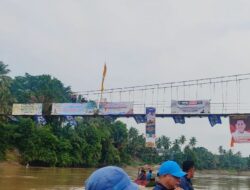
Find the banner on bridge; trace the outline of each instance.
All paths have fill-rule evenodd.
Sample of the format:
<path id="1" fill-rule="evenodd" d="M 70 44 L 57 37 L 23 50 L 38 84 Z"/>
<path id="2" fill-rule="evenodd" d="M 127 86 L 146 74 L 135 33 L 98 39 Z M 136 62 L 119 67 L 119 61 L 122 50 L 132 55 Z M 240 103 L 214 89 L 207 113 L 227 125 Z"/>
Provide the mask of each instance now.
<path id="1" fill-rule="evenodd" d="M 147 107 L 146 110 L 146 147 L 154 147 L 156 146 L 155 139 L 156 135 L 155 137 L 155 117 L 156 109 L 152 107 Z"/>
<path id="2" fill-rule="evenodd" d="M 200 100 L 186 101 L 182 101 L 172 100 L 171 103 L 171 113 L 174 114 L 209 114 L 210 112 L 210 100 Z"/>
<path id="3" fill-rule="evenodd" d="M 133 114 L 133 102 L 100 102 L 99 105 L 99 115 L 110 115 L 108 114 L 116 115 L 120 115 Z"/>
<path id="4" fill-rule="evenodd" d="M 54 103 L 52 104 L 52 108 L 51 115 L 93 115 L 95 112 L 97 108 L 97 106 L 95 102 L 93 101 L 89 101 L 91 102 L 83 103 Z"/>
<path id="5" fill-rule="evenodd" d="M 230 125 L 230 130 L 232 137 L 232 146 L 234 142 L 237 143 L 249 143 L 250 141 L 250 115 L 233 115 L 229 117 Z"/>
<path id="6" fill-rule="evenodd" d="M 42 115 L 42 104 L 38 103 L 33 103 L 35 104 L 13 104 L 12 111 L 12 115 Z"/>

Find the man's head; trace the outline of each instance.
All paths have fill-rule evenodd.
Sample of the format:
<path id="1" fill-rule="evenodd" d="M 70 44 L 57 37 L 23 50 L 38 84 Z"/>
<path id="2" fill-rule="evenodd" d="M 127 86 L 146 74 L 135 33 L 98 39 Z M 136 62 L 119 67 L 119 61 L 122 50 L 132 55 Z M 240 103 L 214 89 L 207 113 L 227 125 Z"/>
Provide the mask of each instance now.
<path id="1" fill-rule="evenodd" d="M 190 179 L 194 177 L 195 167 L 194 166 L 194 162 L 192 161 L 186 160 L 188 161 L 184 161 L 182 165 L 182 167 L 183 171 L 187 173 L 187 177 Z"/>
<path id="2" fill-rule="evenodd" d="M 108 166 L 97 170 L 93 173 L 91 175 L 87 180 L 85 184 L 85 189 L 88 190 L 137 190 L 139 189 L 137 185 L 131 181 L 128 175 L 124 171 L 124 170 L 118 167 L 112 166 Z"/>
<path id="3" fill-rule="evenodd" d="M 163 185 L 168 188 L 174 188 L 178 186 L 180 182 L 180 178 L 187 174 L 186 173 L 182 171 L 178 164 L 176 162 L 172 161 L 167 161 L 163 163 L 162 163 L 159 169 L 158 176 L 159 174 L 159 182 Z"/>

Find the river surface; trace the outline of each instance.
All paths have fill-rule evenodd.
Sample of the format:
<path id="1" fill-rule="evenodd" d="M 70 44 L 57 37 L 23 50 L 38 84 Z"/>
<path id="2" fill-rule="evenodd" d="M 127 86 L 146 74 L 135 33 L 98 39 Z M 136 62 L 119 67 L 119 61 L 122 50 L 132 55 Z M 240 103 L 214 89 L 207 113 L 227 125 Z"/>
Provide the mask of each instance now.
<path id="1" fill-rule="evenodd" d="M 27 168 L 19 166 L 8 165 L 0 165 L 0 190 L 78 190 L 83 189 L 84 180 L 96 169 L 91 169 L 63 168 L 33 168 L 31 167 Z M 209 174 L 201 174 L 197 173 L 193 181 L 195 189 L 214 190 L 250 190 L 250 176 L 233 176 L 229 175 Z M 137 169 L 132 167 L 125 169 L 133 180 L 137 174 Z"/>

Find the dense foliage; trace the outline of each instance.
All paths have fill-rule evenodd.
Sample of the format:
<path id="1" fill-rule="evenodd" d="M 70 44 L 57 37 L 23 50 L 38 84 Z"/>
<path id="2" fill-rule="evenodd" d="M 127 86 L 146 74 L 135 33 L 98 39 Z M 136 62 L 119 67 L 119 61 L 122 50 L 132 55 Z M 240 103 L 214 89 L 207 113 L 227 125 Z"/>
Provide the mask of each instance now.
<path id="1" fill-rule="evenodd" d="M 197 169 L 228 169 L 245 170 L 250 169 L 250 157 L 244 159 L 240 153 L 233 154 L 231 150 L 227 151 L 220 147 L 222 150 L 219 155 L 215 155 L 210 152 L 204 147 L 196 147 L 192 143 L 192 138 L 186 145 L 181 142 L 182 136 L 178 139 L 171 141 L 168 137 L 164 136 L 160 137 L 157 141 L 157 148 L 149 148 L 145 147 L 145 138 L 137 132 L 139 131 L 132 127 L 128 130 L 125 124 L 119 121 L 113 122 L 100 118 L 87 119 L 79 118 L 77 127 L 68 126 L 63 127 L 57 122 L 49 124 L 45 126 L 36 126 L 35 122 L 29 118 L 20 118 L 18 123 L 0 122 L 0 155 L 3 160 L 6 149 L 18 149 L 20 156 L 20 162 L 24 164 L 28 163 L 35 166 L 49 166 L 72 167 L 94 167 L 113 164 L 116 165 L 127 164 L 131 164 L 134 159 L 140 160 L 146 163 L 157 164 L 169 159 L 175 160 L 180 163 L 187 159 L 191 159 L 195 161 Z"/>
<path id="2" fill-rule="evenodd" d="M 246 158 L 242 157 L 240 152 L 234 153 L 230 150 L 226 151 L 220 146 L 218 155 L 213 154 L 203 147 L 196 147 L 197 140 L 194 136 L 188 141 L 185 136 L 172 140 L 164 135 L 157 139 L 156 148 L 149 148 L 145 147 L 145 137 L 132 127 L 128 129 L 126 125 L 119 121 L 111 121 L 100 117 L 92 118 L 77 118 L 77 126 L 73 127 L 69 125 L 63 126 L 60 117 L 50 116 L 46 115 L 47 124 L 43 127 L 36 124 L 33 118 L 29 117 L 18 117 L 18 121 L 13 121 L 7 118 L 5 114 L 10 113 L 12 103 L 16 102 L 25 103 L 33 103 L 37 102 L 45 104 L 45 112 L 48 112 L 50 103 L 55 102 L 70 102 L 71 91 L 69 87 L 65 87 L 59 80 L 48 75 L 34 76 L 27 74 L 12 79 L 6 75 L 10 72 L 5 65 L 0 61 L 0 114 L 3 114 L 0 118 L 0 159 L 4 161 L 7 150 L 16 150 L 19 154 L 21 163 L 37 166 L 79 167 L 94 167 L 113 164 L 113 165 L 130 164 L 138 160 L 150 164 L 158 164 L 165 160 L 172 159 L 180 163 L 187 159 L 191 159 L 195 161 L 197 169 L 228 169 L 245 170 L 250 169 L 250 156 Z"/>
<path id="3" fill-rule="evenodd" d="M 7 75 L 10 71 L 4 63 L 0 61 L 0 114 L 3 114 L 10 111 L 11 108 L 12 98 L 10 90 L 11 82 L 12 84 L 12 79 Z"/>

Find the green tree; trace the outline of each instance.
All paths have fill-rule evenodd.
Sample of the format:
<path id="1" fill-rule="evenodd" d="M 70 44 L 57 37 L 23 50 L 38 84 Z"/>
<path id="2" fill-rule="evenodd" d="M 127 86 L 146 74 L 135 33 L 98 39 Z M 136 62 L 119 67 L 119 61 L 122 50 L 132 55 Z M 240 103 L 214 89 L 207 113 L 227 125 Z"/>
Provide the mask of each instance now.
<path id="1" fill-rule="evenodd" d="M 128 143 L 126 148 L 126 152 L 133 158 L 139 158 L 143 159 L 143 156 L 144 158 L 146 152 L 145 145 L 145 138 L 141 135 L 139 135 L 138 129 L 131 127 L 128 132 Z"/>
<path id="2" fill-rule="evenodd" d="M 176 152 L 181 150 L 180 147 L 180 143 L 179 139 L 175 139 L 173 143 L 172 150 Z"/>
<path id="3" fill-rule="evenodd" d="M 193 148 L 194 148 L 197 142 L 196 138 L 194 137 L 192 137 L 189 142 L 189 145 Z"/>
<path id="4" fill-rule="evenodd" d="M 1 121 L 0 124 L 0 160 L 4 160 L 5 156 L 5 152 L 7 148 L 8 144 L 8 140 L 6 136 L 7 135 L 6 131 L 6 127 Z"/>
<path id="5" fill-rule="evenodd" d="M 191 150 L 194 154 L 192 158 L 192 160 L 194 160 L 198 169 L 215 169 L 217 168 L 217 164 L 218 162 L 215 156 L 205 148 L 203 147 L 196 147 L 198 148 L 194 148 Z"/>
<path id="6" fill-rule="evenodd" d="M 181 148 L 185 143 L 186 141 L 186 137 L 183 135 L 181 135 L 179 139 L 180 144 Z"/>
<path id="7" fill-rule="evenodd" d="M 52 103 L 56 103 L 69 102 L 71 93 L 70 87 L 64 87 L 63 83 L 57 79 L 53 78 L 49 75 L 47 75 L 33 76 L 26 73 L 25 76 L 21 76 L 15 77 L 15 78 L 11 86 L 11 91 L 14 96 L 19 103 L 43 103 L 44 109 L 46 114 L 50 113 L 49 112 L 49 107 Z"/>
<path id="8" fill-rule="evenodd" d="M 86 166 L 97 166 L 101 158 L 102 143 L 101 142 L 101 135 L 98 130 L 98 126 L 99 127 L 96 123 L 94 126 L 92 122 L 92 125 L 86 126 L 85 131 L 84 129 L 84 134 L 86 142 L 85 153 L 83 156 L 84 160 Z"/>
<path id="9" fill-rule="evenodd" d="M 191 149 L 189 145 L 185 146 L 185 147 L 183 151 L 184 153 L 184 160 L 193 160 L 193 162 L 196 158 L 195 159 L 196 155 L 195 157 L 195 152 Z"/>
<path id="10" fill-rule="evenodd" d="M 12 80 L 8 75 L 8 74 L 10 71 L 11 70 L 7 69 L 8 65 L 6 65 L 2 62 L 0 60 L 0 114 L 9 114 L 11 110 L 11 103 L 13 102 L 13 98 L 10 91 L 10 88 Z"/>
<path id="11" fill-rule="evenodd" d="M 49 166 L 55 166 L 57 162 L 57 155 L 56 151 L 57 151 L 58 138 L 53 134 L 52 134 L 50 129 L 47 125 L 46 127 L 39 128 L 35 128 L 35 132 L 33 137 L 32 140 L 34 144 L 34 150 L 32 153 L 32 160 L 30 160 L 30 164 L 32 165 Z"/>
<path id="12" fill-rule="evenodd" d="M 124 163 L 128 163 L 129 161 L 129 156 L 126 151 L 126 149 L 128 142 L 128 132 L 126 124 L 123 123 L 119 121 L 118 121 L 111 124 L 111 132 L 113 140 L 113 144 L 114 148 L 118 150 L 118 154 L 120 158 L 120 162 L 117 161 L 117 163 L 124 162 Z"/>
<path id="13" fill-rule="evenodd" d="M 170 146 L 171 148 L 171 143 L 170 138 L 163 135 L 164 136 L 162 136 L 158 139 L 156 143 L 157 143 L 157 148 L 164 148 L 164 150 L 169 150 Z"/>
<path id="14" fill-rule="evenodd" d="M 183 145 L 184 145 L 186 141 L 186 137 L 183 135 L 181 135 L 181 137 L 179 139 L 180 144 Z"/>
<path id="15" fill-rule="evenodd" d="M 60 137 L 59 136 L 58 141 L 56 148 L 57 157 L 57 161 L 56 165 L 59 166 L 65 167 L 70 166 L 74 166 L 76 159 L 74 159 L 74 156 L 70 153 L 73 152 L 73 147 L 70 140 L 65 138 Z M 79 161 L 81 162 L 77 162 L 79 165 L 83 162 Z M 78 166 L 77 163 L 76 165 Z"/>
<path id="16" fill-rule="evenodd" d="M 247 169 L 250 170 L 250 154 L 247 159 Z"/>
<path id="17" fill-rule="evenodd" d="M 4 76 L 10 72 L 10 71 L 11 70 L 7 69 L 8 65 L 5 65 L 1 60 L 0 63 L 0 75 L 1 77 Z"/>
<path id="18" fill-rule="evenodd" d="M 65 147 L 68 149 L 65 149 L 63 154 L 61 154 L 59 158 L 63 158 L 69 154 L 71 156 L 70 157 L 69 163 L 72 162 L 71 166 L 75 167 L 79 167 L 84 165 L 87 166 L 86 155 L 85 156 L 86 152 L 85 151 L 88 145 L 87 140 L 86 136 L 85 138 L 86 132 L 86 131 L 90 126 L 90 125 L 88 121 L 84 121 L 80 123 L 78 123 L 78 125 L 74 128 L 67 126 L 61 129 L 61 134 L 59 131 L 60 138 L 62 138 L 70 142 L 71 146 L 72 147 Z"/>
<path id="19" fill-rule="evenodd" d="M 225 152 L 225 151 L 222 146 L 219 146 L 218 150 L 220 155 L 224 154 Z"/>

